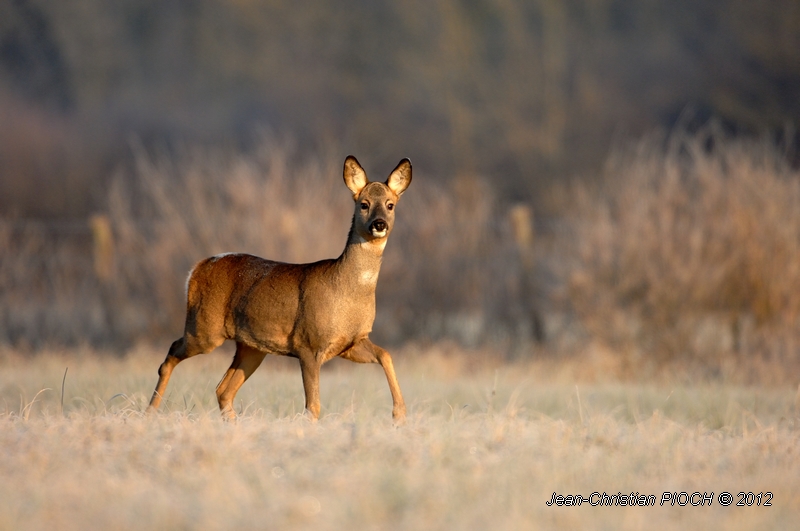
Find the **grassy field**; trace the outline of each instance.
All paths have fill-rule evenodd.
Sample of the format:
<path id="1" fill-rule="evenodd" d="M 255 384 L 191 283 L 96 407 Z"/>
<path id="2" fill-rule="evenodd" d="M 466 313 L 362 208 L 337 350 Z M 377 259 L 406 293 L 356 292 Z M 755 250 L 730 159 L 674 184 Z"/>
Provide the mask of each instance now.
<path id="1" fill-rule="evenodd" d="M 175 370 L 161 414 L 148 417 L 142 415 L 164 353 L 143 348 L 118 359 L 86 351 L 55 352 L 26 359 L 7 351 L 0 355 L 0 529 L 539 529 L 574 528 L 625 529 L 789 529 L 800 520 L 800 434 L 797 389 L 704 384 L 685 385 L 617 383 L 563 369 L 554 375 L 553 364 L 476 363 L 442 354 L 442 348 L 407 348 L 395 353 L 397 371 L 410 411 L 406 427 L 392 428 L 390 396 L 380 367 L 333 361 L 322 374 L 322 418 L 314 424 L 301 415 L 304 396 L 296 362 L 270 357 L 237 396 L 238 423 L 224 423 L 218 415 L 213 389 L 230 361 L 227 355 L 214 354 L 190 360 Z M 590 497 L 591 493 L 655 495 L 655 506 L 547 506 L 553 493 Z M 662 493 L 714 493 L 711 506 L 693 506 L 684 498 L 661 506 Z M 732 493 L 732 506 L 720 506 L 719 495 Z M 750 501 L 737 493 L 754 493 Z"/>

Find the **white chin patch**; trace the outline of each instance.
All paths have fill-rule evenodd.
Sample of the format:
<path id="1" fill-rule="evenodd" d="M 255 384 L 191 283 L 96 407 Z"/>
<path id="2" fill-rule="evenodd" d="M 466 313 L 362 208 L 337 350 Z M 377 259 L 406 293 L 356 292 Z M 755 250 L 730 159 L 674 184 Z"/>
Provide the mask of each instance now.
<path id="1" fill-rule="evenodd" d="M 387 235 L 387 231 L 386 230 L 380 231 L 372 230 L 371 233 L 373 237 L 378 238 L 382 238 L 386 236 Z"/>

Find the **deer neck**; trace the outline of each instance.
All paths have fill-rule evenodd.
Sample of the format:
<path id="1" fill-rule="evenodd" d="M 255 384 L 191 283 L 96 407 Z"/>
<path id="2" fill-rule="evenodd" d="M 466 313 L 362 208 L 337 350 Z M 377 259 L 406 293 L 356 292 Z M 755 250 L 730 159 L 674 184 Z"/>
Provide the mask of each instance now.
<path id="1" fill-rule="evenodd" d="M 351 228 L 345 248 L 338 260 L 339 270 L 342 275 L 359 286 L 368 288 L 374 291 L 382 262 L 382 258 L 387 238 L 383 238 L 379 240 L 366 240 Z"/>

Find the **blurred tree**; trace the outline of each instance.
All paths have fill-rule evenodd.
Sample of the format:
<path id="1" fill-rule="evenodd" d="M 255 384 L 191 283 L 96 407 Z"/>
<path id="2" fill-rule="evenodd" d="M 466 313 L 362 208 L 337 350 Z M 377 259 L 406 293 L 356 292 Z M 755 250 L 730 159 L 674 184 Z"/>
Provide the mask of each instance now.
<path id="1" fill-rule="evenodd" d="M 60 50 L 53 38 L 49 22 L 42 10 L 26 0 L 11 0 L 0 4 L 0 88 L 51 110 L 60 111 L 66 110 L 72 102 L 72 95 L 67 72 Z"/>
<path id="2" fill-rule="evenodd" d="M 657 126 L 670 127 L 687 108 L 695 108 L 700 116 L 718 115 L 741 131 L 758 131 L 800 121 L 800 5 L 794 0 L 773 0 L 756 4 L 742 0 L 410 0 L 401 4 L 384 0 L 343 0 L 339 2 L 220 0 L 15 0 L 0 3 L 0 87 L 43 108 L 67 110 L 87 157 L 114 159 L 133 133 L 147 144 L 161 144 L 172 139 L 212 143 L 225 138 L 245 142 L 255 128 L 263 127 L 294 136 L 307 150 L 332 142 L 351 152 L 367 153 L 375 166 L 393 165 L 398 153 L 410 156 L 427 174 L 441 178 L 475 175 L 490 177 L 502 197 L 538 200 L 549 183 L 570 174 L 594 175 L 615 137 L 636 136 Z M 95 172 L 109 165 L 86 162 Z M 99 183 L 106 175 L 94 173 L 92 179 Z"/>

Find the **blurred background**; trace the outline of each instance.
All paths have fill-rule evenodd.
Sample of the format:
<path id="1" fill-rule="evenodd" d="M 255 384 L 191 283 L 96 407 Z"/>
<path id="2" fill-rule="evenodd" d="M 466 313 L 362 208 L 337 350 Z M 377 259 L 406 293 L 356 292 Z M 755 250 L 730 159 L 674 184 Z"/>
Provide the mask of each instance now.
<path id="1" fill-rule="evenodd" d="M 353 205 L 340 180 L 343 157 L 354 153 L 373 179 L 383 179 L 403 156 L 413 160 L 415 180 L 401 205 L 379 285 L 375 340 L 390 344 L 447 340 L 467 349 L 489 347 L 509 357 L 604 355 L 621 372 L 677 361 L 716 375 L 759 360 L 798 372 L 800 297 L 800 197 L 796 125 L 800 119 L 800 4 L 793 0 L 568 0 L 284 1 L 154 0 L 3 0 L 0 4 L 0 343 L 23 350 L 84 344 L 121 351 L 140 341 L 166 345 L 182 332 L 183 280 L 191 265 L 210 253 L 239 250 L 288 261 L 308 261 L 339 255 L 345 240 Z"/>

